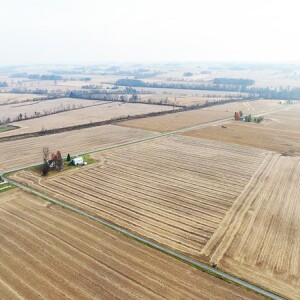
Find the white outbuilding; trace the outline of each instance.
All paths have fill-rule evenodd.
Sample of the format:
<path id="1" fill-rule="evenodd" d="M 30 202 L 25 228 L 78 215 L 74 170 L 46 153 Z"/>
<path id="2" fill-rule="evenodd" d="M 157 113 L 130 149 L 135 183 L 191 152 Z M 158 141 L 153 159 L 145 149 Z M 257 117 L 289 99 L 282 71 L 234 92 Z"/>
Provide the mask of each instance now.
<path id="1" fill-rule="evenodd" d="M 72 164 L 76 166 L 81 165 L 85 164 L 84 163 L 84 161 L 82 157 L 75 157 L 77 158 L 73 158 L 71 162 Z"/>

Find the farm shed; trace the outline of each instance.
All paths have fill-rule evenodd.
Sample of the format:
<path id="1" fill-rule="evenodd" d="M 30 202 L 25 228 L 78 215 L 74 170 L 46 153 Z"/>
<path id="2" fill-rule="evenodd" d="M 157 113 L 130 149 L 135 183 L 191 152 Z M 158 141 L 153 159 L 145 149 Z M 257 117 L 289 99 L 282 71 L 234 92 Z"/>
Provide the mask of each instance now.
<path id="1" fill-rule="evenodd" d="M 83 165 L 84 163 L 84 161 L 82 157 L 75 157 L 77 158 L 73 158 L 71 162 L 72 164 L 76 166 L 77 165 Z"/>

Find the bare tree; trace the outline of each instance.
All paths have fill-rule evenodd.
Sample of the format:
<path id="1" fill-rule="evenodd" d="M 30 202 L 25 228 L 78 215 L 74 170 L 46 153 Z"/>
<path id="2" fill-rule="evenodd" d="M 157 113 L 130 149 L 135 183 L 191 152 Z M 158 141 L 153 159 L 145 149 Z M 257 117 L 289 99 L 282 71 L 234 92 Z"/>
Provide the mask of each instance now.
<path id="1" fill-rule="evenodd" d="M 51 153 L 51 156 L 52 164 L 51 168 L 57 170 L 61 170 L 63 167 L 63 161 L 62 156 L 60 151 L 55 152 Z"/>
<path id="2" fill-rule="evenodd" d="M 44 163 L 47 163 L 49 158 L 50 151 L 48 147 L 44 146 L 42 150 L 43 154 L 43 159 Z"/>
<path id="3" fill-rule="evenodd" d="M 64 169 L 63 168 L 63 161 L 62 156 L 60 151 L 58 150 L 56 155 L 57 157 L 57 168 L 60 170 Z"/>

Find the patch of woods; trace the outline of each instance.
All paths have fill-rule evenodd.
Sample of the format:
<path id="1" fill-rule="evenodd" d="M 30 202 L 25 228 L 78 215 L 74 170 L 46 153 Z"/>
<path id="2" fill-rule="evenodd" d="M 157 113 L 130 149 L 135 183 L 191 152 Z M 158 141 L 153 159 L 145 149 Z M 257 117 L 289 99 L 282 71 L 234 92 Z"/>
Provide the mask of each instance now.
<path id="1" fill-rule="evenodd" d="M 193 73 L 191 72 L 184 72 L 183 75 L 183 77 L 192 77 L 193 75 Z"/>
<path id="2" fill-rule="evenodd" d="M 11 75 L 10 77 L 13 78 L 27 78 L 33 80 L 63 80 L 63 77 L 59 75 L 49 74 L 39 75 L 41 74 L 29 74 L 24 72 L 22 73 L 16 73 Z"/>
<path id="3" fill-rule="evenodd" d="M 3 81 L 5 82 L 0 82 L 0 88 L 4 87 L 8 87 L 8 86 L 7 82 Z"/>
<path id="4" fill-rule="evenodd" d="M 133 79 L 140 79 L 153 77 L 159 75 L 163 73 L 159 71 L 152 71 L 152 73 L 149 69 L 145 68 L 140 68 L 132 70 L 120 70 L 120 68 L 116 66 L 112 66 L 112 67 L 106 69 L 104 73 L 101 73 L 101 75 L 105 75 L 122 76 L 131 76 L 135 78 Z"/>

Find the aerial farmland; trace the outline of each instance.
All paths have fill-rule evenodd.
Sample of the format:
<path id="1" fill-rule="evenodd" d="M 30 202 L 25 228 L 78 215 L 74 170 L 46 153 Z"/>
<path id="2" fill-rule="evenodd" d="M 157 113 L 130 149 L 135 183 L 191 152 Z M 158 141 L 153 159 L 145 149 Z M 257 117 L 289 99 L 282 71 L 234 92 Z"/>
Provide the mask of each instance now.
<path id="1" fill-rule="evenodd" d="M 299 200 L 300 172 L 299 164 L 300 142 L 299 101 L 282 99 L 282 87 L 276 89 L 276 84 L 290 80 L 269 70 L 241 71 L 206 66 L 188 65 L 177 66 L 153 65 L 137 68 L 127 64 L 120 66 L 85 66 L 79 71 L 74 67 L 23 67 L 2 77 L 7 83 L 0 91 L 0 214 L 1 218 L 0 295 L 5 299 L 21 298 L 26 299 L 52 298 L 89 299 L 246 299 L 296 299 L 300 298 L 299 265 Z M 275 88 L 264 87 L 263 78 L 267 73 Z M 292 97 L 297 92 L 290 88 L 283 91 Z M 295 83 L 291 76 L 291 87 Z"/>
<path id="2" fill-rule="evenodd" d="M 39 176 L 25 170 L 15 174 L 14 179 L 34 188 L 51 194 L 70 204 L 108 220 L 159 242 L 173 249 L 199 258 L 201 249 L 210 238 L 227 212 L 266 156 L 264 152 L 220 143 L 178 136 L 178 137 L 163 138 L 110 151 L 99 152 L 91 155 L 100 162 L 78 171 L 74 171 L 40 180 Z M 239 163 L 232 164 L 233 159 Z"/>
<path id="3" fill-rule="evenodd" d="M 262 298 L 238 287 L 199 271 L 177 260 L 128 238 L 84 217 L 50 204 L 21 190 L 15 189 L 1 196 L 0 205 L 1 224 L 0 229 L 1 238 L 0 263 L 0 291 L 2 299 L 35 299 L 39 298 L 66 299 L 74 298 L 87 299 L 129 299 L 136 298 L 149 299 L 182 298 L 187 296 L 191 299 L 237 299 L 257 300 Z M 216 287 L 211 291 L 210 286 Z"/>

